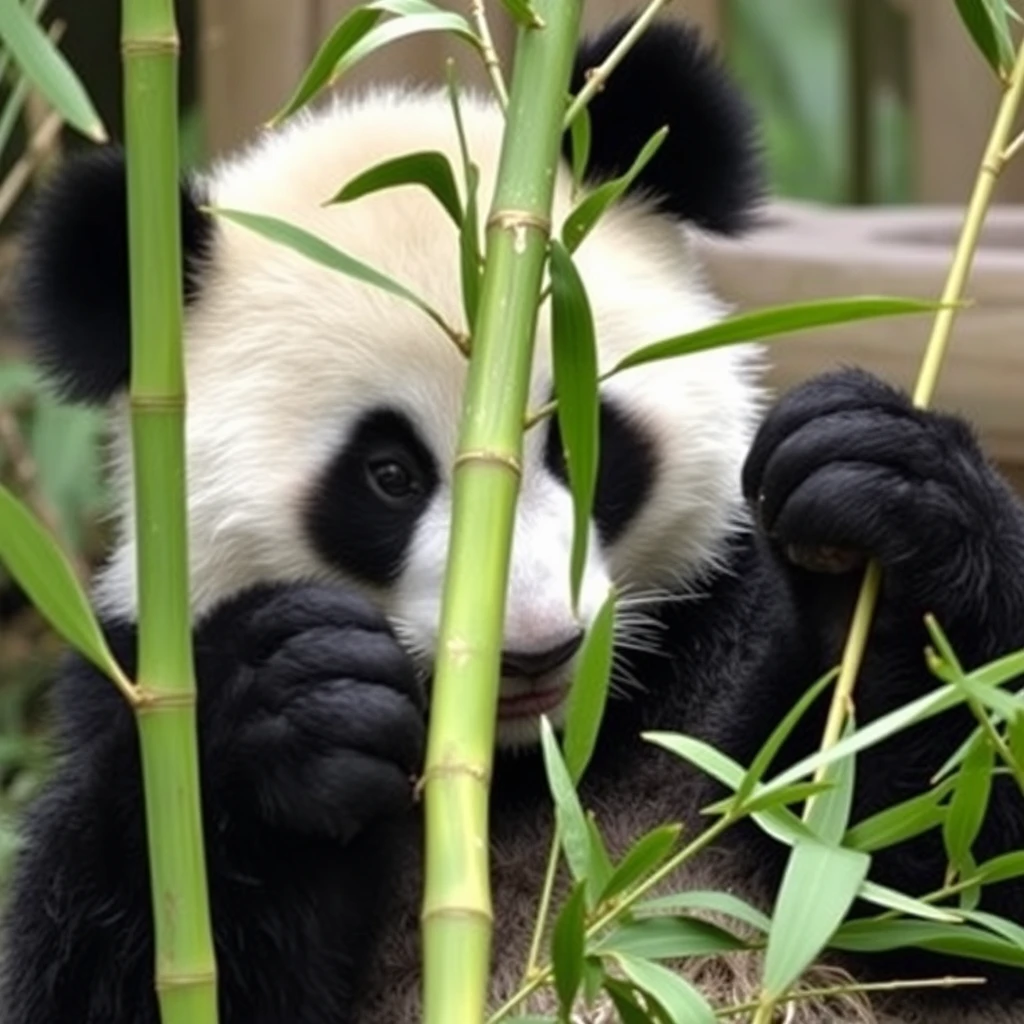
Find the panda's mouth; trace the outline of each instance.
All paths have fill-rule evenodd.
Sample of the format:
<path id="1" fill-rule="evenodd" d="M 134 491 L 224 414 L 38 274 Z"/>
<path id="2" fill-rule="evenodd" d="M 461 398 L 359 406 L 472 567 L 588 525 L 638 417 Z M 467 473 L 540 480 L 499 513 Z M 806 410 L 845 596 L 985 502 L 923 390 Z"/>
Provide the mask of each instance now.
<path id="1" fill-rule="evenodd" d="M 502 679 L 498 705 L 498 719 L 509 720 L 538 717 L 560 705 L 566 697 L 567 687 L 563 681 L 555 679 L 546 681 L 515 679 Z"/>

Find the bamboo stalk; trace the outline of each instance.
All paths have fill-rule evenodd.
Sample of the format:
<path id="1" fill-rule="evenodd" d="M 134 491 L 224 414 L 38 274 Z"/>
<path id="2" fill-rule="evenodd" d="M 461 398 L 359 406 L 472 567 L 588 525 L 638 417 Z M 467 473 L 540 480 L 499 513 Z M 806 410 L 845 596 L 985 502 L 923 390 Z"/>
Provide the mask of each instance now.
<path id="1" fill-rule="evenodd" d="M 141 748 L 156 945 L 156 984 L 163 1024 L 217 1024 L 217 1002 L 214 952 L 210 925 L 202 826 L 192 644 L 189 609 L 185 489 L 184 396 L 179 170 L 177 126 L 178 39 L 172 0 L 124 0 L 122 14 L 132 326 L 131 408 L 138 552 L 137 561 L 139 625 L 136 712 Z"/>
<path id="2" fill-rule="evenodd" d="M 495 728 L 504 609 L 515 506 L 519 486 L 522 436 L 539 296 L 547 248 L 555 176 L 572 61 L 580 24 L 581 0 L 540 0 L 534 5 L 545 27 L 519 30 L 497 185 L 487 229 L 485 267 L 453 481 L 453 517 L 425 774 L 427 857 L 423 913 L 424 955 L 424 1019 L 427 1024 L 480 1024 L 486 1008 L 492 923 L 489 881 L 488 796 Z"/>

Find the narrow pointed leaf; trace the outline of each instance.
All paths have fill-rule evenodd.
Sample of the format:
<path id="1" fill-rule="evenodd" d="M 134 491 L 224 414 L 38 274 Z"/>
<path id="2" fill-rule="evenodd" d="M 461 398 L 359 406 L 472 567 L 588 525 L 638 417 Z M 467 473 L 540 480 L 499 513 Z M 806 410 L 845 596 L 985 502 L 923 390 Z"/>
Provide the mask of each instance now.
<path id="1" fill-rule="evenodd" d="M 583 997 L 587 1006 L 591 1007 L 599 996 L 605 982 L 605 974 L 603 962 L 598 957 L 586 957 L 584 961 L 583 976 Z"/>
<path id="2" fill-rule="evenodd" d="M 751 926 L 757 930 L 764 932 L 769 931 L 771 923 L 766 915 L 738 897 L 724 892 L 694 890 L 656 898 L 633 905 L 634 913 L 639 916 L 644 915 L 679 914 L 694 910 L 705 910 L 730 916 Z"/>
<path id="3" fill-rule="evenodd" d="M 811 798 L 834 789 L 834 784 L 826 780 L 818 782 L 813 781 L 801 782 L 779 789 L 758 793 L 746 801 L 743 808 L 745 814 L 759 813 L 771 809 L 796 803 L 803 803 Z M 723 810 L 732 801 L 727 801 L 719 806 Z M 712 811 L 719 810 L 718 806 L 706 809 Z"/>
<path id="4" fill-rule="evenodd" d="M 335 203 L 349 202 L 380 190 L 409 185 L 417 185 L 428 189 L 436 198 L 457 226 L 461 227 L 463 216 L 458 190 L 452 170 L 447 158 L 442 152 L 424 151 L 404 155 L 384 162 L 359 175 L 343 187 L 331 201 Z"/>
<path id="5" fill-rule="evenodd" d="M 624 924 L 602 938 L 590 952 L 602 956 L 623 954 L 650 959 L 678 959 L 746 949 L 748 944 L 717 925 L 695 918 L 653 917 Z"/>
<path id="6" fill-rule="evenodd" d="M 478 204 L 479 169 L 471 163 L 467 167 L 467 198 L 465 214 L 460 233 L 460 268 L 463 303 L 468 329 L 472 335 L 475 328 L 483 271 L 479 233 Z"/>
<path id="7" fill-rule="evenodd" d="M 562 230 L 562 241 L 569 252 L 574 252 L 588 235 L 604 212 L 626 192 L 636 178 L 657 152 L 668 133 L 668 128 L 662 128 L 650 138 L 625 174 L 601 185 L 583 199 L 565 220 Z M 574 138 L 574 168 L 575 164 L 575 142 Z M 575 118 L 573 125 L 580 119 Z"/>
<path id="8" fill-rule="evenodd" d="M 809 329 L 883 317 L 928 313 L 941 308 L 940 304 L 907 299 L 869 296 L 863 297 L 832 299 L 769 308 L 730 317 L 711 326 L 642 347 L 629 354 L 604 375 L 605 379 L 631 367 L 654 361 L 744 342 L 763 341 Z"/>
<path id="9" fill-rule="evenodd" d="M 865 901 L 889 910 L 895 910 L 907 915 L 928 920 L 955 923 L 964 919 L 960 913 L 941 907 L 937 907 L 882 885 L 867 880 L 863 883 L 859 895 Z"/>
<path id="10" fill-rule="evenodd" d="M 578 659 L 575 677 L 569 696 L 563 748 L 567 767 L 573 782 L 578 782 L 586 769 L 595 748 L 606 705 L 612 659 L 614 633 L 615 593 L 611 589 L 587 633 Z"/>
<path id="11" fill-rule="evenodd" d="M 854 952 L 882 952 L 900 948 L 913 947 L 1016 966 L 1024 968 L 1024 949 L 989 932 L 971 925 L 921 921 L 885 920 L 881 921 L 853 921 L 842 925 L 829 943 L 831 948 Z"/>
<path id="12" fill-rule="evenodd" d="M 542 28 L 544 23 L 540 16 L 534 8 L 530 0 L 500 0 L 501 4 L 516 22 L 516 23 L 525 28 Z"/>
<path id="13" fill-rule="evenodd" d="M 953 789 L 953 780 L 950 779 L 926 793 L 888 808 L 868 818 L 849 829 L 843 839 L 843 845 L 869 853 L 891 846 L 935 828 L 945 820 L 946 810 L 942 802 Z"/>
<path id="14" fill-rule="evenodd" d="M 1007 13 L 1002 0 L 956 0 L 956 6 L 963 22 L 979 50 L 990 65 L 998 74 L 1008 69 L 1013 64 L 1013 45 L 1008 23 Z"/>
<path id="15" fill-rule="evenodd" d="M 992 884 L 996 882 L 1021 877 L 1024 873 L 1024 849 L 995 857 L 979 865 L 974 876 L 983 884 Z"/>
<path id="16" fill-rule="evenodd" d="M 584 883 L 577 883 L 557 918 L 552 934 L 552 961 L 555 978 L 555 986 L 562 1016 L 567 1019 L 582 981 L 584 964 L 584 935 L 586 906 Z"/>
<path id="17" fill-rule="evenodd" d="M 635 992 L 628 984 L 609 977 L 605 981 L 604 987 L 613 1004 L 622 1024 L 652 1024 L 652 1017 L 646 1008 L 640 1005 Z"/>
<path id="18" fill-rule="evenodd" d="M 961 912 L 964 918 L 981 926 L 1014 945 L 1019 949 L 1024 950 L 1024 927 L 1013 921 L 985 911 L 972 910 Z"/>
<path id="19" fill-rule="evenodd" d="M 765 959 L 764 987 L 773 999 L 781 998 L 821 953 L 849 910 L 866 876 L 870 863 L 869 855 L 806 839 L 794 846 L 785 872 L 773 915 Z"/>
<path id="20" fill-rule="evenodd" d="M 589 839 L 589 857 L 586 877 L 587 881 L 588 906 L 592 907 L 597 904 L 599 895 L 605 887 L 613 872 L 613 865 L 597 823 L 593 814 L 588 812 L 586 817 Z"/>
<path id="21" fill-rule="evenodd" d="M 389 293 L 406 301 L 422 311 L 436 323 L 442 323 L 442 318 L 431 306 L 409 289 L 385 274 L 334 247 L 320 238 L 295 225 L 274 217 L 238 210 L 218 208 L 212 211 L 218 216 L 236 223 L 274 242 L 285 246 L 313 261 Z"/>
<path id="22" fill-rule="evenodd" d="M 86 596 L 70 564 L 61 549 L 23 504 L 5 488 L 0 485 L 0 561 L 38 610 L 67 642 L 109 677 L 126 684 L 123 673 L 108 646 Z"/>
<path id="23" fill-rule="evenodd" d="M 659 867 L 672 853 L 682 829 L 680 825 L 666 825 L 655 829 L 636 842 L 623 858 L 601 893 L 599 901 L 611 899 Z"/>
<path id="24" fill-rule="evenodd" d="M 964 874 L 964 866 L 982 826 L 988 807 L 994 763 L 994 752 L 986 736 L 981 734 L 967 754 L 955 780 L 953 792 L 943 829 L 943 837 L 948 858 L 958 873 Z"/>
<path id="25" fill-rule="evenodd" d="M 715 1013 L 703 996 L 685 979 L 663 966 L 630 956 L 618 955 L 616 958 L 623 972 L 633 984 L 656 1000 L 665 1011 L 673 1024 L 717 1024 Z"/>
<path id="26" fill-rule="evenodd" d="M 589 831 L 586 820 L 571 778 L 563 760 L 555 735 L 548 719 L 545 715 L 541 720 L 541 733 L 542 749 L 549 787 L 555 803 L 556 819 L 559 827 L 563 849 L 573 877 L 577 880 L 585 879 L 591 857 Z"/>
<path id="27" fill-rule="evenodd" d="M 571 588 L 573 607 L 577 607 L 584 566 L 599 463 L 599 418 L 598 367 L 594 322 L 584 285 L 567 250 L 558 241 L 552 241 L 550 257 L 552 337 L 554 379 L 557 398 L 557 415 L 574 509 L 574 526 L 571 559 Z"/>
<path id="28" fill-rule="evenodd" d="M 760 780 L 764 778 L 772 762 L 787 739 L 813 703 L 838 675 L 838 669 L 834 669 L 812 684 L 771 733 L 755 757 L 736 791 L 735 804 L 742 807 Z"/>
<path id="29" fill-rule="evenodd" d="M 106 131 L 81 82 L 61 53 L 48 37 L 29 9 L 18 0 L 0 0 L 0 38 L 22 72 L 66 121 L 87 137 L 97 142 L 107 141 Z"/>
<path id="30" fill-rule="evenodd" d="M 579 191 L 582 187 L 589 160 L 592 140 L 591 123 L 588 110 L 583 107 L 570 126 L 572 179 L 574 193 Z"/>
<path id="31" fill-rule="evenodd" d="M 853 800 L 856 767 L 855 756 L 852 755 L 828 765 L 822 774 L 822 781 L 828 784 L 829 788 L 825 792 L 811 796 L 803 817 L 805 823 L 825 844 L 838 845 L 848 827 Z M 855 729 L 855 720 L 851 713 L 844 727 L 844 736 L 849 736 Z"/>

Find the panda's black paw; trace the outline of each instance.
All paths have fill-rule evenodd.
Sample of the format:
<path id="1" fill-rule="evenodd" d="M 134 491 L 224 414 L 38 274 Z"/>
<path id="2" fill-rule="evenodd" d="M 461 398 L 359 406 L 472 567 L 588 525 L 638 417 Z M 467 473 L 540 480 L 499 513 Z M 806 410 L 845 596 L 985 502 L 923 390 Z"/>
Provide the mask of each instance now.
<path id="1" fill-rule="evenodd" d="M 425 744 L 425 698 L 413 664 L 398 643 L 381 613 L 358 595 L 341 587 L 304 585 L 263 588 L 238 597 L 216 612 L 196 636 L 200 676 L 201 732 L 221 798 L 281 828 L 348 841 L 374 820 L 393 817 L 412 808 L 416 775 L 421 771 Z"/>
<path id="2" fill-rule="evenodd" d="M 824 375 L 790 391 L 766 418 L 752 447 L 743 472 L 743 489 L 761 529 L 785 560 L 811 572 L 841 574 L 862 566 L 869 557 L 880 560 L 891 582 L 916 600 L 930 600 L 941 588 L 957 587 L 956 600 L 964 600 L 963 586 L 985 587 L 992 582 L 990 572 L 1001 548 L 1017 556 L 1023 549 L 1020 510 L 982 455 L 968 427 L 959 419 L 915 409 L 907 396 L 861 370 Z"/>

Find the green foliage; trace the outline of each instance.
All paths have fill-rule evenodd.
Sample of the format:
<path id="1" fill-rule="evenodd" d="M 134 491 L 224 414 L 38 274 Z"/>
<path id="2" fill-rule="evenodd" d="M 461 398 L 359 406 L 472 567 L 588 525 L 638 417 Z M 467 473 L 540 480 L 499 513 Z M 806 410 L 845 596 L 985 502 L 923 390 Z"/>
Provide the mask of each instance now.
<path id="1" fill-rule="evenodd" d="M 955 0 L 957 9 L 968 31 L 979 50 L 996 73 L 1000 75 L 1008 74 L 1014 59 L 1014 47 L 1009 24 L 1012 8 L 1006 0 Z"/>

